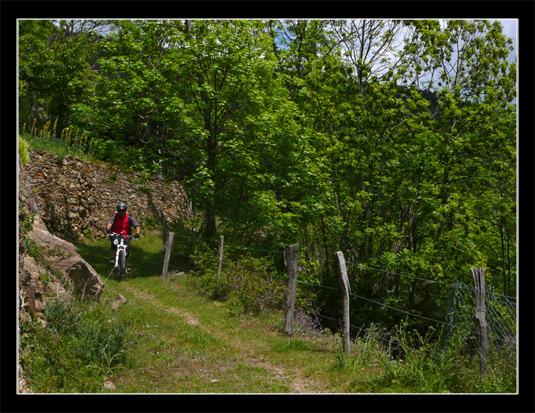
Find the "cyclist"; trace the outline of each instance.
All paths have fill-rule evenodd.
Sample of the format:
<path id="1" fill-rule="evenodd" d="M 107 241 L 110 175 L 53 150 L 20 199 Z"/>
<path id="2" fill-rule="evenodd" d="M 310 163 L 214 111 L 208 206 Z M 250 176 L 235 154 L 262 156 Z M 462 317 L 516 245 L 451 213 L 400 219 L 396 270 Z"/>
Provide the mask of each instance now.
<path id="1" fill-rule="evenodd" d="M 135 228 L 136 232 L 133 237 L 138 239 L 140 235 L 140 227 L 135 218 L 131 215 L 126 213 L 127 206 L 124 202 L 120 202 L 117 206 L 117 213 L 110 218 L 107 224 L 106 231 L 109 234 L 114 233 L 124 235 L 131 235 L 132 228 Z M 110 265 L 114 265 L 117 246 L 113 243 L 115 237 L 111 239 L 111 254 Z M 126 247 L 126 261 L 129 255 L 130 242 L 129 238 L 124 240 Z"/>

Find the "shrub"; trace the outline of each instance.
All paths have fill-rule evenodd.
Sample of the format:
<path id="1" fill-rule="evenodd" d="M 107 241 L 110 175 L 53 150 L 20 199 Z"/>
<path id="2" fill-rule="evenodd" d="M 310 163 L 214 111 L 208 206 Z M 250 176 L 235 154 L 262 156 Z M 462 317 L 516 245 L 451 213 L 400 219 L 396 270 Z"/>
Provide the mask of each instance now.
<path id="1" fill-rule="evenodd" d="M 226 257 L 224 263 L 223 270 L 218 278 L 216 272 L 217 262 L 211 253 L 203 253 L 197 252 L 196 266 L 200 274 L 200 282 L 202 290 L 214 299 L 227 300 L 231 303 L 234 313 L 237 305 L 245 312 L 258 313 L 270 308 L 280 308 L 284 302 L 284 282 L 277 275 L 272 263 L 266 258 L 255 258 L 248 254 L 234 261 Z"/>
<path id="2" fill-rule="evenodd" d="M 245 257 L 230 265 L 223 274 L 230 289 L 236 291 L 239 299 L 245 311 L 248 312 L 258 313 L 270 308 L 278 308 L 282 306 L 284 299 L 284 286 L 274 270 L 270 262 L 264 258 L 254 258 L 247 254 Z"/>
<path id="3" fill-rule="evenodd" d="M 76 351 L 77 357 L 86 362 L 95 364 L 106 369 L 108 369 L 125 361 L 126 352 L 129 341 L 129 335 L 127 331 L 128 326 L 125 324 L 112 324 L 99 319 L 91 319 L 82 324 L 76 333 L 77 339 Z"/>
<path id="4" fill-rule="evenodd" d="M 70 333 L 76 330 L 83 317 L 83 311 L 80 305 L 79 305 L 74 301 L 51 300 L 47 302 L 46 309 L 46 316 L 45 318 L 48 324 L 48 327 L 52 332 L 65 334 Z"/>
<path id="5" fill-rule="evenodd" d="M 75 300 L 68 301 L 50 300 L 46 306 L 46 328 L 37 321 L 21 321 L 20 326 L 21 343 L 20 352 L 20 361 L 33 391 L 42 392 L 92 392 L 101 391 L 103 379 L 113 367 L 125 362 L 128 348 L 132 341 L 132 335 L 129 324 L 109 320 L 109 314 L 97 303 L 85 303 Z"/>

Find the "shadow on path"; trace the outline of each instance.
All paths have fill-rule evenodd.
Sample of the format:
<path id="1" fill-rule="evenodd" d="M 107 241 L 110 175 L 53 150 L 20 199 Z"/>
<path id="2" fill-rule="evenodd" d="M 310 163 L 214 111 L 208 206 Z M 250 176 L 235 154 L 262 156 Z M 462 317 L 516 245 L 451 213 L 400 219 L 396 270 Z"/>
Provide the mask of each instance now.
<path id="1" fill-rule="evenodd" d="M 127 267 L 129 271 L 123 279 L 142 277 L 160 276 L 162 272 L 163 262 L 163 255 L 162 251 L 148 251 L 144 243 L 152 241 L 140 239 L 131 241 L 130 255 L 127 262 Z M 110 242 L 108 239 L 87 242 L 83 240 L 78 240 L 73 242 L 79 250 L 80 256 L 89 263 L 102 278 L 108 277 L 112 268 L 109 263 L 110 259 Z"/>

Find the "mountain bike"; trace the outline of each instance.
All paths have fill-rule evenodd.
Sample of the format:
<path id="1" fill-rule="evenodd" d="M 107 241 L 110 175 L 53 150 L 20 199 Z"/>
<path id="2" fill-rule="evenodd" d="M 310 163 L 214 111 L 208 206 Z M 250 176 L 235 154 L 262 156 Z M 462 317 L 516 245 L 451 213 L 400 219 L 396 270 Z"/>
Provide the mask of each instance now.
<path id="1" fill-rule="evenodd" d="M 126 251 L 127 245 L 123 244 L 125 239 L 136 239 L 131 235 L 123 235 L 111 232 L 113 233 L 108 234 L 110 238 L 116 238 L 112 241 L 117 247 L 114 266 L 113 270 L 114 274 L 114 281 L 121 281 L 122 277 L 126 272 Z"/>

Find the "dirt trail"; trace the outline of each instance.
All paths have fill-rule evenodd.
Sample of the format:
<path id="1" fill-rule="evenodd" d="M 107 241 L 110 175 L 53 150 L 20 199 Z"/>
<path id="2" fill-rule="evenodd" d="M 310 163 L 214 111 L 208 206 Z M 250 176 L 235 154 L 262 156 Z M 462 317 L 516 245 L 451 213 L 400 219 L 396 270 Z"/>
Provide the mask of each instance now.
<path id="1" fill-rule="evenodd" d="M 262 368 L 273 374 L 274 379 L 281 382 L 292 390 L 292 393 L 323 393 L 321 384 L 306 376 L 297 368 L 288 368 L 282 365 L 272 363 L 264 360 L 262 356 L 257 354 L 243 354 L 241 358 L 246 365 Z M 122 284 L 122 287 L 137 298 L 150 303 L 160 309 L 185 318 L 188 324 L 197 327 L 219 339 L 229 342 L 229 338 L 222 330 L 213 331 L 201 323 L 197 316 L 181 308 L 164 305 L 154 294 L 147 293 L 127 284 Z M 240 343 L 234 337 L 233 341 L 236 348 L 241 348 Z"/>
<path id="2" fill-rule="evenodd" d="M 276 380 L 282 381 L 286 385 L 291 388 L 293 393 L 320 393 L 319 387 L 320 385 L 309 377 L 305 377 L 298 369 L 287 369 L 283 366 L 273 364 L 257 358 L 246 358 L 246 363 L 253 366 L 262 368 L 274 374 Z M 291 378 L 292 374 L 296 377 Z"/>
<path id="3" fill-rule="evenodd" d="M 211 333 L 206 327 L 202 325 L 197 318 L 190 313 L 184 310 L 179 308 L 166 306 L 158 300 L 158 299 L 155 295 L 146 293 L 135 288 L 134 287 L 123 284 L 123 288 L 127 291 L 133 294 L 136 298 L 141 299 L 152 304 L 157 307 L 170 313 L 179 315 L 187 319 L 188 324 L 200 327 L 207 332 Z"/>

